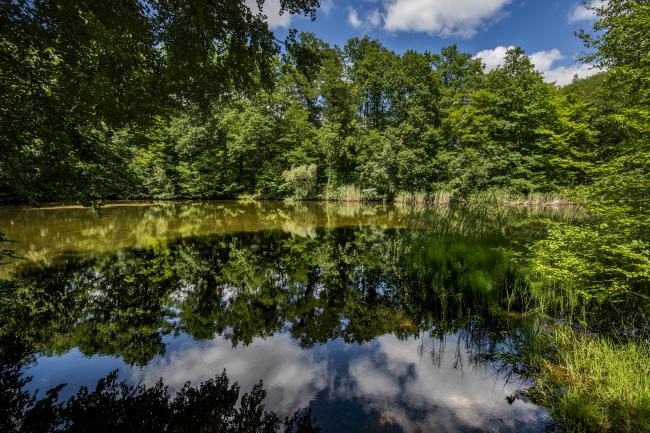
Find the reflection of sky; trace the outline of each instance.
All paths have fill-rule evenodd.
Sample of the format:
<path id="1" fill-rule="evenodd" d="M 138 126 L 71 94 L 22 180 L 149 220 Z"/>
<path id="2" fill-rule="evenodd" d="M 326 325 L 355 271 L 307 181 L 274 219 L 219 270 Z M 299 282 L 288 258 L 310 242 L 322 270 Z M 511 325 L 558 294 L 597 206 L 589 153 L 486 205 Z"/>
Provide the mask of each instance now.
<path id="1" fill-rule="evenodd" d="M 443 343 L 445 350 L 440 352 L 440 343 L 429 338 L 401 341 L 393 336 L 383 336 L 360 350 L 358 354 L 348 362 L 348 379 L 333 391 L 338 398 L 351 398 L 363 400 L 365 412 L 375 414 L 379 426 L 400 426 L 402 431 L 411 432 L 425 431 L 452 432 L 461 430 L 476 431 L 510 431 L 541 430 L 540 422 L 543 411 L 519 401 L 511 406 L 506 402 L 505 397 L 514 393 L 518 387 L 496 376 L 493 369 L 471 365 L 468 354 L 463 345 L 457 346 L 457 336 L 448 336 Z M 441 359 L 434 359 L 434 354 Z"/>
<path id="2" fill-rule="evenodd" d="M 85 385 L 92 389 L 99 378 L 105 376 L 111 372 L 118 369 L 123 372 L 129 368 L 120 358 L 104 356 L 87 357 L 76 348 L 63 355 L 50 357 L 40 357 L 37 364 L 26 369 L 25 374 L 34 378 L 25 388 L 31 392 L 39 390 L 39 396 L 43 396 L 44 392 L 60 384 L 68 384 L 61 393 L 61 397 L 66 398 L 74 394 L 80 387 Z"/>
<path id="3" fill-rule="evenodd" d="M 401 341 L 389 334 L 364 345 L 347 345 L 340 340 L 303 350 L 286 334 L 279 334 L 267 339 L 255 339 L 250 345 L 233 348 L 230 342 L 221 337 L 205 342 L 196 342 L 186 336 L 168 339 L 167 354 L 154 360 L 144 368 L 128 368 L 118 358 L 104 357 L 87 358 L 75 350 L 61 357 L 41 358 L 38 365 L 27 370 L 35 378 L 30 388 L 43 390 L 62 382 L 68 382 L 70 391 L 83 384 L 93 385 L 97 378 L 118 367 L 129 381 L 153 384 L 161 376 L 172 390 L 180 388 L 187 380 L 195 384 L 219 374 L 226 368 L 230 380 L 239 382 L 243 391 L 247 391 L 262 378 L 268 393 L 266 407 L 287 416 L 302 407 L 311 406 L 324 433 L 331 431 L 338 433 L 357 431 L 448 432 L 462 431 L 511 432 L 539 431 L 543 430 L 544 410 L 520 400 L 509 406 L 505 398 L 523 385 L 506 381 L 490 367 L 473 364 L 463 343 L 453 334 L 441 342 L 428 337 Z"/>
<path id="4" fill-rule="evenodd" d="M 326 387 L 327 367 L 327 360 L 316 360 L 313 353 L 296 346 L 287 334 L 279 334 L 269 339 L 256 339 L 248 346 L 232 347 L 231 343 L 222 337 L 218 337 L 209 342 L 200 344 L 181 343 L 176 351 L 161 359 L 156 360 L 142 370 L 134 370 L 132 376 L 135 381 L 141 381 L 148 385 L 154 384 L 161 376 L 165 379 L 165 384 L 174 389 L 179 389 L 188 380 L 195 384 L 215 376 L 225 369 L 230 379 L 239 383 L 243 391 L 249 391 L 261 378 L 268 393 L 266 408 L 286 414 L 291 414 L 309 403 L 314 397 L 316 393 Z"/>

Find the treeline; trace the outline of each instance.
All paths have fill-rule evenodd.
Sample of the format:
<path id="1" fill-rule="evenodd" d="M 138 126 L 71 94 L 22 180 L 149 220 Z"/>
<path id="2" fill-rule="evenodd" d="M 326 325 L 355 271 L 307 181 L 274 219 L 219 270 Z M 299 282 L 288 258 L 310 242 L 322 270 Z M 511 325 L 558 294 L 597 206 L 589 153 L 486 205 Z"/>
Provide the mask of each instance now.
<path id="1" fill-rule="evenodd" d="M 285 54 L 276 60 L 274 89 L 250 97 L 232 96 L 212 105 L 207 114 L 194 111 L 158 121 L 157 127 L 146 131 L 127 129 L 115 132 L 113 143 L 116 153 L 125 155 L 123 183 L 113 194 L 117 196 L 171 198 L 175 197 L 234 198 L 244 195 L 266 198 L 298 198 L 392 199 L 400 193 L 447 191 L 464 194 L 496 187 L 523 194 L 539 191 L 556 191 L 561 188 L 591 182 L 590 166 L 596 159 L 605 157 L 597 126 L 591 125 L 596 109 L 572 88 L 560 89 L 544 81 L 522 49 L 510 50 L 504 66 L 486 74 L 480 61 L 452 46 L 436 54 L 408 51 L 400 56 L 370 38 L 352 39 L 342 48 L 331 47 L 311 34 L 302 34 L 288 40 Z"/>
<path id="2" fill-rule="evenodd" d="M 486 74 L 480 60 L 451 46 L 436 53 L 407 51 L 399 56 L 371 38 L 351 39 L 343 48 L 329 45 L 312 34 L 291 32 L 282 51 L 260 16 L 241 4 L 231 11 L 221 1 L 201 9 L 175 7 L 172 1 L 160 0 L 146 4 L 127 2 L 122 5 L 87 2 L 10 2 L 2 4 L 0 115 L 0 198 L 28 202 L 59 200 L 89 201 L 113 198 L 321 198 L 391 199 L 402 193 L 432 193 L 440 190 L 461 195 L 496 187 L 518 194 L 559 191 L 567 187 L 592 184 L 599 174 L 595 167 L 616 157 L 620 143 L 630 137 L 630 126 L 612 118 L 626 109 L 628 101 L 607 72 L 562 88 L 546 83 L 521 48 L 510 50 L 503 66 Z M 311 13 L 317 1 L 295 0 L 286 3 L 287 11 Z"/>
<path id="3" fill-rule="evenodd" d="M 18 175 L 3 179 L 6 196 L 22 200 L 66 200 L 85 192 L 91 198 L 235 198 L 246 195 L 264 198 L 298 198 L 392 199 L 399 193 L 446 191 L 465 194 L 494 187 L 525 195 L 537 191 L 551 191 L 592 181 L 591 165 L 606 156 L 611 126 L 593 124 L 598 108 L 588 99 L 590 87 L 598 84 L 602 76 L 561 89 L 544 81 L 522 49 L 511 50 L 503 67 L 485 74 L 481 61 L 451 46 L 436 54 L 408 51 L 399 56 L 371 38 L 351 39 L 343 48 L 331 47 L 311 34 L 302 34 L 289 38 L 284 56 L 275 58 L 273 88 L 245 96 L 235 91 L 211 103 L 207 109 L 189 105 L 169 116 L 157 116 L 144 126 L 132 123 L 120 128 L 93 132 L 98 134 L 92 165 L 85 160 L 43 161 L 38 157 L 15 159 L 28 179 Z M 82 155 L 68 154 L 61 158 L 74 158 Z"/>

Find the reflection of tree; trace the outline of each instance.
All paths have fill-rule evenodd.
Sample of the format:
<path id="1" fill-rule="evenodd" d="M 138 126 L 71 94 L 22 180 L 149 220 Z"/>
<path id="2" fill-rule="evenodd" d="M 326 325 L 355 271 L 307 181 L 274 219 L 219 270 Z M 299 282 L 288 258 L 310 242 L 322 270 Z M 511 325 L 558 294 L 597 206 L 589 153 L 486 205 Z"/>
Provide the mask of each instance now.
<path id="1" fill-rule="evenodd" d="M 2 220 L 13 221 L 7 236 L 14 241 L 15 255 L 35 261 L 47 263 L 53 260 L 63 251 L 76 254 L 104 253 L 129 248 L 145 249 L 158 247 L 173 239 L 248 232 L 256 232 L 280 229 L 297 236 L 314 237 L 318 229 L 333 229 L 343 227 L 421 228 L 439 233 L 473 235 L 490 234 L 524 221 L 527 213 L 553 218 L 573 218 L 573 215 L 556 214 L 547 209 L 543 212 L 491 204 L 456 207 L 403 207 L 376 205 L 371 206 L 352 203 L 301 203 L 289 206 L 273 202 L 162 202 L 154 204 L 108 205 L 102 208 L 101 216 L 91 210 L 82 208 L 32 209 L 28 210 L 2 209 Z M 7 266 L 0 267 L 0 275 L 8 275 L 29 262 L 8 260 Z"/>
<path id="2" fill-rule="evenodd" d="M 415 230 L 350 229 L 317 230 L 316 237 L 299 237 L 276 231 L 192 238 L 143 250 L 129 250 L 92 259 L 71 259 L 52 265 L 26 269 L 12 281 L 10 317 L 1 332 L 25 336 L 26 344 L 41 352 L 62 352 L 76 346 L 85 354 L 119 355 L 128 363 L 142 365 L 165 350 L 163 337 L 168 333 L 186 332 L 199 339 L 210 339 L 216 334 L 223 335 L 235 344 L 248 344 L 254 339 L 286 330 L 305 347 L 339 338 L 347 342 L 367 342 L 378 336 L 391 333 L 403 338 L 425 332 L 442 335 L 464 329 L 473 316 L 499 317 L 504 306 L 503 291 L 514 279 L 505 259 L 493 249 L 495 242 Z"/>
<path id="3" fill-rule="evenodd" d="M 3 263 L 3 260 L 7 258 L 17 258 L 14 254 L 13 250 L 6 248 L 0 248 L 0 265 L 4 264 Z M 4 244 L 12 242 L 11 240 L 7 239 L 6 234 L 1 232 L 0 233 L 0 247 Z"/>
<path id="4" fill-rule="evenodd" d="M 267 394 L 261 383 L 254 386 L 251 391 L 240 396 L 240 390 L 237 384 L 231 384 L 225 372 L 194 387 L 188 383 L 179 391 L 172 396 L 161 379 L 153 386 L 147 387 L 143 385 L 133 386 L 117 380 L 117 371 L 98 381 L 95 390 L 91 391 L 84 387 L 66 401 L 60 402 L 57 396 L 64 386 L 59 386 L 49 390 L 43 398 L 39 399 L 25 391 L 24 387 L 31 379 L 20 375 L 20 365 L 3 363 L 0 367 L 0 430 L 6 433 L 50 433 L 55 431 L 64 433 L 107 432 L 167 432 L 270 433 L 279 431 L 283 423 L 277 414 L 265 410 L 264 402 Z M 310 411 L 298 411 L 284 422 L 287 433 L 299 432 L 308 433 L 321 431 L 315 425 Z"/>

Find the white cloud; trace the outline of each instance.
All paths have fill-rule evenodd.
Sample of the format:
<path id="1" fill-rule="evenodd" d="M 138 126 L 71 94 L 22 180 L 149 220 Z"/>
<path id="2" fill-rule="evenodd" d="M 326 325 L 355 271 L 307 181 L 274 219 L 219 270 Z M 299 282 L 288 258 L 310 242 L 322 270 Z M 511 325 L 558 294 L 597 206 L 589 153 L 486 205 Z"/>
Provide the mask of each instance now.
<path id="1" fill-rule="evenodd" d="M 408 31 L 421 32 L 444 37 L 461 37 L 468 38 L 474 36 L 479 28 L 504 16 L 504 7 L 509 4 L 512 0 L 388 0 L 384 28 L 389 31 Z"/>
<path id="2" fill-rule="evenodd" d="M 368 22 L 371 26 L 376 27 L 380 25 L 382 20 L 382 16 L 379 11 L 375 9 L 369 14 L 368 18 Z"/>
<path id="3" fill-rule="evenodd" d="M 539 51 L 534 53 L 529 56 L 536 69 L 544 75 L 545 81 L 562 85 L 570 84 L 576 74 L 581 78 L 585 78 L 599 72 L 599 70 L 589 65 L 579 64 L 575 64 L 567 66 L 553 66 L 557 61 L 565 58 L 558 49 L 552 49 L 548 51 Z M 480 58 L 483 62 L 487 71 L 493 70 L 504 63 L 506 52 L 513 47 L 499 46 L 495 48 L 481 51 L 475 55 L 475 58 Z"/>
<path id="4" fill-rule="evenodd" d="M 333 0 L 321 0 L 320 3 L 320 9 L 325 13 L 323 14 L 328 15 L 333 8 L 334 6 Z"/>
<path id="5" fill-rule="evenodd" d="M 576 74 L 580 78 L 585 78 L 600 72 L 600 70 L 589 65 L 579 64 L 569 66 L 560 66 L 544 71 L 545 80 L 548 82 L 554 82 L 560 85 L 565 85 L 571 83 Z"/>
<path id="6" fill-rule="evenodd" d="M 529 56 L 532 62 L 536 67 L 540 71 L 546 71 L 550 70 L 555 62 L 559 60 L 564 59 L 564 57 L 558 49 L 553 49 L 549 51 L 540 51 L 533 54 Z"/>
<path id="7" fill-rule="evenodd" d="M 281 7 L 280 4 L 280 0 L 265 0 L 262 11 L 261 12 L 267 17 L 266 20 L 270 29 L 274 29 L 282 27 L 288 28 L 291 22 L 292 16 L 291 14 L 287 13 L 280 14 Z M 246 0 L 246 4 L 254 13 L 259 12 L 256 0 Z"/>
<path id="8" fill-rule="evenodd" d="M 356 29 L 361 29 L 364 31 L 369 31 L 381 25 L 383 19 L 383 15 L 378 9 L 374 9 L 368 12 L 362 17 L 359 12 L 355 9 L 350 7 L 348 10 L 348 15 L 347 19 L 349 24 Z"/>
<path id="9" fill-rule="evenodd" d="M 348 21 L 351 26 L 355 28 L 359 28 L 363 23 L 359 17 L 357 12 L 354 8 L 350 8 L 348 14 Z"/>
<path id="10" fill-rule="evenodd" d="M 582 3 L 579 3 L 574 5 L 569 14 L 568 19 L 569 23 L 574 23 L 584 21 L 592 21 L 596 19 L 596 15 L 593 10 L 589 9 Z M 599 9 L 607 4 L 606 0 L 592 0 L 590 5 Z"/>
<path id="11" fill-rule="evenodd" d="M 498 46 L 498 47 L 481 51 L 474 56 L 474 58 L 479 58 L 484 62 L 486 71 L 490 71 L 495 69 L 503 64 L 507 50 L 514 48 L 513 46 L 506 47 L 502 46 Z"/>

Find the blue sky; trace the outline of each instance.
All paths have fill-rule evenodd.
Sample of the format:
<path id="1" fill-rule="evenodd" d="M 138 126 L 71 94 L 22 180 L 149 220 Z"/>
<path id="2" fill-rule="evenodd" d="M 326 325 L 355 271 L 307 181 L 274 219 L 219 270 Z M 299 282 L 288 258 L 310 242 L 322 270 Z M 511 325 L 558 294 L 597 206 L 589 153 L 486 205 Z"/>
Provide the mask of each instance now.
<path id="1" fill-rule="evenodd" d="M 279 15 L 279 0 L 266 0 L 264 12 L 270 25 L 280 39 L 285 37 L 289 28 L 312 32 L 331 44 L 343 45 L 350 37 L 368 35 L 378 39 L 387 47 L 400 53 L 408 49 L 437 52 L 443 47 L 456 43 L 463 50 L 482 58 L 488 69 L 495 67 L 501 62 L 508 46 L 521 46 L 530 55 L 539 70 L 544 73 L 547 81 L 566 85 L 576 73 L 582 78 L 595 72 L 591 67 L 577 63 L 576 58 L 584 50 L 581 42 L 573 33 L 580 28 L 590 29 L 593 22 L 593 15 L 582 6 L 582 0 L 330 0 L 322 0 L 315 22 L 301 16 Z M 256 0 L 246 0 L 249 5 L 254 4 Z M 593 0 L 597 4 L 603 0 Z"/>

